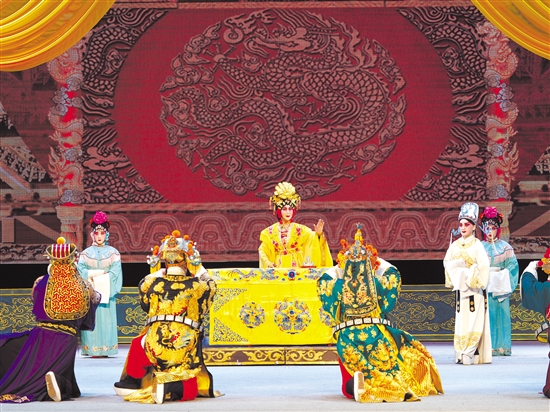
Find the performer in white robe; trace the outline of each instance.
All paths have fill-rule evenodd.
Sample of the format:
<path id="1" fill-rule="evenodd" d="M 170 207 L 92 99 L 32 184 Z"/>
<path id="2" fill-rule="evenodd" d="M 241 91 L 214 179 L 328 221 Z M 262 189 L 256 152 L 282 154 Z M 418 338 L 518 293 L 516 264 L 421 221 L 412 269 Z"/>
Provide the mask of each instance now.
<path id="1" fill-rule="evenodd" d="M 489 315 L 486 290 L 489 280 L 489 270 L 490 262 L 481 241 L 475 237 L 475 227 L 479 213 L 478 204 L 469 202 L 463 205 L 458 218 L 461 237 L 451 244 L 444 259 L 446 286 L 452 288 L 456 295 L 454 344 L 455 354 L 455 362 L 467 365 L 492 362 L 492 353 Z"/>

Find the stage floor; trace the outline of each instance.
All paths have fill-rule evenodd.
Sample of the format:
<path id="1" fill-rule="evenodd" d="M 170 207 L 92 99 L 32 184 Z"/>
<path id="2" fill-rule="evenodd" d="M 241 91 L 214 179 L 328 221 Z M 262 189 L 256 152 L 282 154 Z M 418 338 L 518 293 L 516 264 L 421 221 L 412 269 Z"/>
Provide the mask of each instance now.
<path id="1" fill-rule="evenodd" d="M 145 405 L 126 402 L 114 394 L 113 383 L 118 380 L 129 345 L 122 345 L 118 356 L 104 359 L 93 359 L 77 355 L 76 373 L 82 396 L 74 401 L 60 402 L 39 402 L 24 404 L 1 404 L 1 412 L 16 411 L 76 411 L 80 412 L 113 411 L 323 411 L 539 411 L 549 412 L 550 400 L 541 394 L 548 363 L 548 344 L 521 341 L 513 343 L 513 355 L 509 357 L 494 357 L 492 364 L 468 366 L 454 365 L 452 342 L 427 342 L 426 346 L 435 358 L 442 379 L 445 395 L 424 397 L 421 402 L 389 404 L 360 404 L 343 397 L 340 391 L 340 374 L 338 365 L 288 366 L 217 366 L 209 368 L 214 377 L 215 388 L 226 395 L 215 399 L 201 398 L 184 404 L 177 402 L 167 403 L 163 405 Z"/>

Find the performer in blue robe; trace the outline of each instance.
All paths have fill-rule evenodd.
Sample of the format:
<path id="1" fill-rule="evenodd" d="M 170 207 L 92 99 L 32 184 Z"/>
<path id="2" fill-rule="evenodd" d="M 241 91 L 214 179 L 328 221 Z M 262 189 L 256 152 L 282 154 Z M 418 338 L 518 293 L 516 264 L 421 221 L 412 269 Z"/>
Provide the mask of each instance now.
<path id="1" fill-rule="evenodd" d="M 82 277 L 89 280 L 102 295 L 102 299 L 96 313 L 96 328 L 92 331 L 83 331 L 81 337 L 82 341 L 81 354 L 95 357 L 103 357 L 118 354 L 118 336 L 116 306 L 116 296 L 121 290 L 123 281 L 120 254 L 115 248 L 107 245 L 109 236 L 109 222 L 105 213 L 98 211 L 90 222 L 93 245 L 81 252 L 78 264 L 78 269 Z"/>
<path id="2" fill-rule="evenodd" d="M 548 248 L 543 258 L 539 261 L 534 261 L 530 263 L 523 273 L 520 280 L 520 289 L 523 307 L 540 313 L 546 318 L 546 322 L 541 325 L 536 332 L 537 339 L 541 341 L 550 343 L 550 248 Z M 550 363 L 549 365 L 545 384 L 543 388 L 543 392 L 546 397 L 550 398 Z M 537 271 L 537 267 L 541 267 L 544 272 L 548 275 L 547 281 L 543 282 L 538 281 Z"/>
<path id="3" fill-rule="evenodd" d="M 501 225 L 504 217 L 493 207 L 486 207 L 481 217 L 484 239 L 482 243 L 490 260 L 490 270 L 489 283 L 487 287 L 491 336 L 492 356 L 511 356 L 512 332 L 510 310 L 510 296 L 517 287 L 519 278 L 519 266 L 512 247 L 506 242 L 500 239 Z"/>
<path id="4" fill-rule="evenodd" d="M 37 279 L 32 291 L 33 313 L 38 323 L 36 327 L 28 331 L 0 335 L 0 369 L 2 373 L 0 381 L 0 402 L 18 403 L 49 400 L 59 401 L 77 397 L 81 394 L 75 378 L 74 369 L 75 356 L 78 342 L 77 331 L 94 329 L 95 311 L 101 297 L 92 287 L 90 283 L 80 277 L 74 265 L 75 245 L 66 243 L 60 237 L 58 244 L 49 246 L 46 252 L 51 263 L 48 269 L 48 274 Z"/>

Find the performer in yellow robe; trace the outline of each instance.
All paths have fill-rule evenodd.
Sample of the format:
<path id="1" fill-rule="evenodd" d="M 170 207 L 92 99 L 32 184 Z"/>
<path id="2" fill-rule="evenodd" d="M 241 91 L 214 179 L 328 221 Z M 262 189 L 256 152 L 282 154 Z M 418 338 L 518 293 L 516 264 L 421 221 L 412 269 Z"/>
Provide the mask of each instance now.
<path id="1" fill-rule="evenodd" d="M 330 267 L 334 265 L 323 230 L 325 222 L 320 218 L 313 230 L 303 225 L 294 222 L 295 215 L 299 208 L 301 200 L 293 185 L 287 182 L 282 182 L 277 185 L 274 193 L 270 200 L 273 210 L 279 221 L 265 229 L 260 233 L 259 262 L 260 269 L 273 268 Z"/>
<path id="2" fill-rule="evenodd" d="M 208 276 L 200 278 L 193 276 L 201 267 L 201 257 L 188 236 L 180 237 L 180 233 L 176 229 L 162 241 L 157 257 L 159 261 L 164 261 L 166 266 L 166 275 L 160 276 L 153 274 L 145 277 L 139 284 L 140 306 L 148 314 L 147 329 L 144 335 L 131 349 L 133 356 L 129 352 L 128 363 L 134 371 L 142 369 L 141 376 L 150 365 L 153 369 L 152 387 L 145 387 L 126 396 L 124 400 L 145 403 L 163 403 L 167 400 L 174 401 L 194 400 L 197 396 L 214 397 L 213 380 L 205 365 L 202 351 L 203 331 L 203 320 L 212 303 L 216 289 L 216 283 Z M 140 348 L 143 341 L 144 356 Z"/>

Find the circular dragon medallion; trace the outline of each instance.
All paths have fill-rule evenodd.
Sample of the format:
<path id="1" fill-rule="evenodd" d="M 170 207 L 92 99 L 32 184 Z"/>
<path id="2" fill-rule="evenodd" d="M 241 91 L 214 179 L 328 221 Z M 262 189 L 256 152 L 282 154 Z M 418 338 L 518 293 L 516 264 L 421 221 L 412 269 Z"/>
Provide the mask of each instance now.
<path id="1" fill-rule="evenodd" d="M 401 71 L 384 47 L 376 41 L 363 38 L 357 30 L 341 22 L 304 10 L 269 9 L 228 18 L 205 29 L 203 33 L 195 36 L 184 46 L 184 51 L 172 60 L 173 75 L 169 76 L 160 88 L 163 105 L 160 115 L 170 145 L 176 146 L 176 154 L 193 172 L 201 170 L 209 181 L 217 187 L 242 195 L 252 191 L 261 197 L 268 197 L 276 183 L 282 180 L 299 182 L 301 198 L 330 194 L 338 189 L 340 179 L 352 180 L 360 174 L 370 173 L 390 155 L 405 124 L 406 96 L 400 92 L 405 84 Z"/>
<path id="2" fill-rule="evenodd" d="M 311 315 L 307 304 L 296 299 L 294 300 L 286 300 L 285 300 L 276 304 L 274 308 L 274 318 L 275 322 L 281 331 L 291 334 L 301 333 L 308 327 L 311 322 Z"/>
<path id="3" fill-rule="evenodd" d="M 244 325 L 249 328 L 254 328 L 259 326 L 265 322 L 265 312 L 262 306 L 254 302 L 245 303 L 241 308 L 239 316 Z"/>

